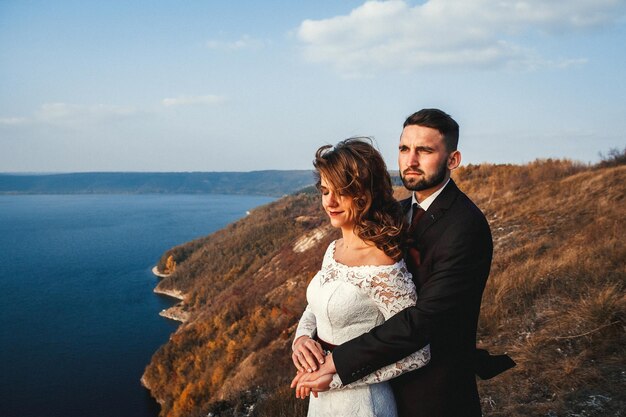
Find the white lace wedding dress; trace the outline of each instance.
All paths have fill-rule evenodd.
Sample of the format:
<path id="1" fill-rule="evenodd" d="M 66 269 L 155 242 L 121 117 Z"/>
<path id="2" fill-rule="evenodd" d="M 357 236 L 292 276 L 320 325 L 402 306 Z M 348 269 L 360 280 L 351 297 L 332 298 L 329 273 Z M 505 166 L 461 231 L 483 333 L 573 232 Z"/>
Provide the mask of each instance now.
<path id="1" fill-rule="evenodd" d="M 407 307 L 415 305 L 416 299 L 415 286 L 403 260 L 392 265 L 364 266 L 351 267 L 341 264 L 334 259 L 335 241 L 328 246 L 321 269 L 314 277 L 307 287 L 307 306 L 297 328 L 295 339 L 304 335 L 314 337 L 316 333 L 319 338 L 333 345 L 339 345 L 360 335 L 381 324 L 387 319 Z M 380 369 L 360 380 L 346 386 L 342 386 L 340 378 L 335 374 L 329 391 L 320 393 L 318 398 L 310 397 L 308 417 L 393 417 L 397 416 L 395 402 L 391 388 L 386 381 L 408 371 L 416 369 L 427 364 L 430 358 L 429 345 L 396 363 Z"/>

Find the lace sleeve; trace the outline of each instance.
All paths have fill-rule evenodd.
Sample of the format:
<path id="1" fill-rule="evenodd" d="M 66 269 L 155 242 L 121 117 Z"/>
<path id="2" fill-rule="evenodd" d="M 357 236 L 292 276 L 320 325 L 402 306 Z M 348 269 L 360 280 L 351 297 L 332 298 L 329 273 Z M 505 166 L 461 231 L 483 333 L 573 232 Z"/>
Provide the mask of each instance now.
<path id="1" fill-rule="evenodd" d="M 376 304 L 386 320 L 406 308 L 415 305 L 417 300 L 416 289 L 411 276 L 403 262 L 388 270 L 384 270 L 377 273 L 372 277 L 369 288 L 369 295 Z"/>
<path id="2" fill-rule="evenodd" d="M 294 343 L 299 337 L 307 335 L 311 338 L 315 337 L 317 327 L 316 324 L 316 319 L 314 314 L 308 305 L 307 306 L 298 324 L 294 339 Z M 293 341 L 292 343 L 292 350 L 293 348 Z"/>
<path id="3" fill-rule="evenodd" d="M 369 293 L 372 299 L 377 305 L 386 320 L 407 307 L 414 306 L 417 299 L 415 286 L 403 262 L 389 271 L 381 271 L 372 277 Z M 424 366 L 430 361 L 430 347 L 429 345 L 394 363 L 380 369 L 344 387 L 337 373 L 333 375 L 333 379 L 330 385 L 330 389 L 336 389 L 349 388 L 386 381 L 402 374 Z"/>
<path id="4" fill-rule="evenodd" d="M 298 324 L 292 345 L 292 351 L 293 349 L 293 343 L 300 337 L 306 335 L 313 339 L 317 332 L 317 328 L 316 317 L 308 303 L 301 317 Z M 327 248 L 322 263 L 322 270 L 332 259 L 332 254 L 334 250 L 334 240 Z M 319 279 L 318 277 L 321 271 L 316 274 L 311 282 Z M 308 293 L 308 286 L 307 291 Z"/>

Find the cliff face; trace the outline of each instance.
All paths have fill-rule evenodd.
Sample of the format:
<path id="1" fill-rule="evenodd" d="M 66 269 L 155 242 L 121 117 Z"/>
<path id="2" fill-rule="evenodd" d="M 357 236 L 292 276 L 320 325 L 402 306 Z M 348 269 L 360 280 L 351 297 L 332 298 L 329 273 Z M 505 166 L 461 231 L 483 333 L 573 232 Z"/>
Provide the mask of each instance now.
<path id="1" fill-rule="evenodd" d="M 618 388 L 624 364 L 626 300 L 623 294 L 626 260 L 624 195 L 626 180 L 626 167 L 593 168 L 562 161 L 546 160 L 523 166 L 495 165 L 468 166 L 455 172 L 456 183 L 482 208 L 491 224 L 495 246 L 492 273 L 484 294 L 478 342 L 496 352 L 509 352 L 519 364 L 515 369 L 493 380 L 480 383 L 485 416 L 558 415 L 569 412 L 584 415 L 611 415 L 624 407 L 624 396 Z M 319 268 L 327 244 L 338 236 L 322 214 L 317 193 L 304 193 L 284 198 L 256 210 L 243 219 L 210 236 L 176 247 L 164 254 L 161 263 L 171 254 L 177 263 L 176 271 L 159 282 L 158 291 L 178 291 L 185 296 L 182 307 L 188 319 L 155 354 L 142 379 L 161 404 L 163 416 L 196 416 L 219 410 L 221 415 L 235 415 L 232 409 L 247 409 L 251 401 L 259 404 L 251 415 L 305 415 L 303 402 L 295 403 L 286 387 L 293 374 L 289 353 L 292 336 L 305 303 L 305 286 Z"/>

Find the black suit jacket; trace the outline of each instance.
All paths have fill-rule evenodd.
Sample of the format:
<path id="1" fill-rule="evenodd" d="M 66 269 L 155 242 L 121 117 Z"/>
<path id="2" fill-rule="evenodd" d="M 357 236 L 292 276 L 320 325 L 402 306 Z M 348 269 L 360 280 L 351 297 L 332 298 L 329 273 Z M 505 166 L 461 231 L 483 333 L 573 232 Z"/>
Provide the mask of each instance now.
<path id="1" fill-rule="evenodd" d="M 336 348 L 333 352 L 334 362 L 342 382 L 348 384 L 384 366 L 401 359 L 429 343 L 431 348 L 431 362 L 424 367 L 396 378 L 392 382 L 400 417 L 448 417 L 481 416 L 481 410 L 477 391 L 474 365 L 476 361 L 476 331 L 482 295 L 491 265 L 493 247 L 490 229 L 484 215 L 451 179 L 420 220 L 414 232 L 414 245 L 421 254 L 421 264 L 411 270 L 418 294 L 417 304 L 399 313 L 371 331 Z M 400 202 L 408 211 L 411 199 Z"/>

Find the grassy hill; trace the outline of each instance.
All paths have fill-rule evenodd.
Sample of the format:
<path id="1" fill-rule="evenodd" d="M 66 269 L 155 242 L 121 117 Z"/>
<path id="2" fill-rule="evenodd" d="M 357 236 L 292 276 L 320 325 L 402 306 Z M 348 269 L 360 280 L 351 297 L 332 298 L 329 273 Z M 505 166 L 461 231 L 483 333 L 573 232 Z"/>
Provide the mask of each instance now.
<path id="1" fill-rule="evenodd" d="M 481 165 L 464 167 L 454 172 L 455 181 L 484 212 L 490 222 L 494 238 L 494 262 L 483 300 L 477 343 L 495 352 L 507 352 L 519 363 L 516 368 L 492 380 L 479 382 L 485 416 L 619 416 L 626 407 L 624 390 L 626 299 L 623 292 L 626 275 L 625 216 L 626 166 L 588 166 L 566 161 L 546 160 L 524 165 Z M 287 385 L 294 371 L 288 354 L 295 327 L 304 308 L 306 285 L 320 267 L 324 249 L 337 235 L 322 214 L 318 195 L 312 191 L 286 197 L 253 211 L 251 215 L 211 235 L 169 250 L 158 264 L 163 272 L 170 255 L 177 265 L 172 273 L 158 284 L 160 290 L 180 290 L 185 296 L 182 307 L 190 317 L 153 357 L 142 380 L 162 405 L 162 415 L 177 417 L 206 415 L 305 416 L 307 403 L 294 399 Z"/>

